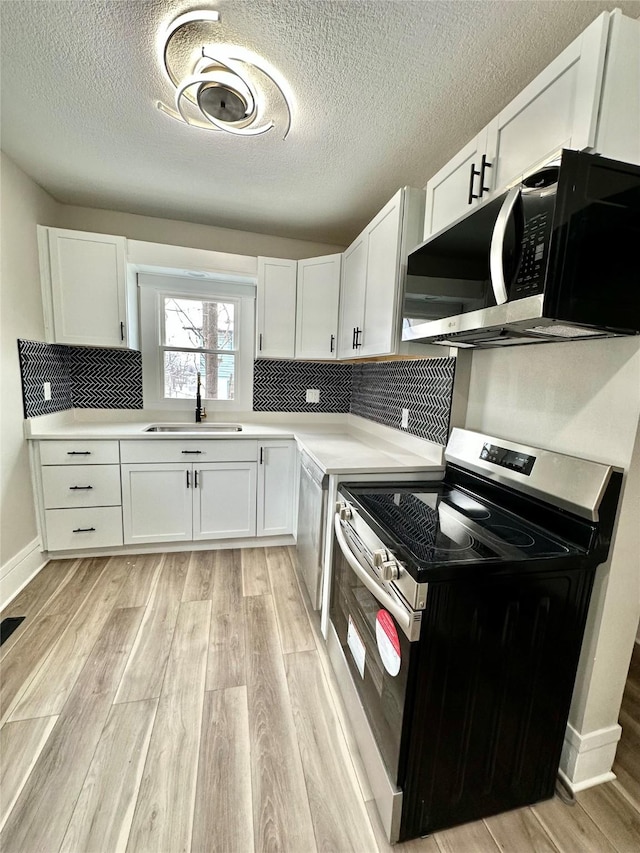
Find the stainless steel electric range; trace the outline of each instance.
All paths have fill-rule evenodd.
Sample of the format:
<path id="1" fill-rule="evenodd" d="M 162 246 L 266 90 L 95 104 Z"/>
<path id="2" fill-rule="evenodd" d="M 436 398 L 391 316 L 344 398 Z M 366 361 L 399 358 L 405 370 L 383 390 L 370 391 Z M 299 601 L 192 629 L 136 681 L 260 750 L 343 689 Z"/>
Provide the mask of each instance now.
<path id="1" fill-rule="evenodd" d="M 545 799 L 553 795 L 595 570 L 607 557 L 623 473 L 609 466 L 461 429 L 453 429 L 445 454 L 447 465 L 442 482 L 342 484 L 338 489 L 328 642 L 329 652 L 385 830 L 392 843 Z"/>

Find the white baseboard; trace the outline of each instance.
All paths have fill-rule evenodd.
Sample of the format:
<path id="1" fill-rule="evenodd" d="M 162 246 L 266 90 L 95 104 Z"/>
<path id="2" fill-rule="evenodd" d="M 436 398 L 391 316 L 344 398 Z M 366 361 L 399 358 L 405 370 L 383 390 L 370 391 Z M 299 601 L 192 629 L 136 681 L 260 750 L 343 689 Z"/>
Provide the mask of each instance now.
<path id="1" fill-rule="evenodd" d="M 128 545 L 97 549 L 57 551 L 44 552 L 48 559 L 75 559 L 105 556 L 131 555 L 183 551 L 214 550 L 285 546 L 296 545 L 296 540 L 293 535 L 243 538 L 219 540 L 185 541 L 152 543 L 136 545 Z"/>
<path id="2" fill-rule="evenodd" d="M 584 734 L 579 733 L 568 723 L 565 735 L 559 773 L 567 787 L 574 793 L 616 778 L 611 769 L 622 730 L 618 724 Z"/>
<path id="3" fill-rule="evenodd" d="M 5 608 L 37 573 L 41 570 L 48 561 L 48 557 L 41 551 L 40 539 L 36 538 L 0 568 L 0 609 Z"/>

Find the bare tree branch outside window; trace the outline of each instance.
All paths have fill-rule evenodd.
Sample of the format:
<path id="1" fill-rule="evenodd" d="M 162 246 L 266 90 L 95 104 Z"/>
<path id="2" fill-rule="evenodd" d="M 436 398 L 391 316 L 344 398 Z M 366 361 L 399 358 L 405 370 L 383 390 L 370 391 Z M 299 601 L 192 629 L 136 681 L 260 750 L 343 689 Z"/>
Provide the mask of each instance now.
<path id="1" fill-rule="evenodd" d="M 210 400 L 234 400 L 235 373 L 238 338 L 235 329 L 236 303 L 165 295 L 163 299 L 163 357 L 165 397 L 182 399 L 195 397 L 198 371 L 201 375 L 204 398 Z"/>

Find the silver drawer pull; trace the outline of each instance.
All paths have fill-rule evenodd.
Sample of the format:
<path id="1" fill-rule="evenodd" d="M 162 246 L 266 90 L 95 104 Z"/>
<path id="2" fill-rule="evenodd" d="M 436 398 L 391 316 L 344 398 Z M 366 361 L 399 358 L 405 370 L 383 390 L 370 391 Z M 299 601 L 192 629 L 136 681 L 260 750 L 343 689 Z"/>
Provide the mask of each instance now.
<path id="1" fill-rule="evenodd" d="M 72 486 L 68 488 L 71 490 L 92 490 L 94 486 L 88 485 L 86 486 Z"/>
<path id="2" fill-rule="evenodd" d="M 95 532 L 96 528 L 94 527 L 91 527 L 87 528 L 81 528 L 73 529 L 72 533 L 91 532 Z"/>

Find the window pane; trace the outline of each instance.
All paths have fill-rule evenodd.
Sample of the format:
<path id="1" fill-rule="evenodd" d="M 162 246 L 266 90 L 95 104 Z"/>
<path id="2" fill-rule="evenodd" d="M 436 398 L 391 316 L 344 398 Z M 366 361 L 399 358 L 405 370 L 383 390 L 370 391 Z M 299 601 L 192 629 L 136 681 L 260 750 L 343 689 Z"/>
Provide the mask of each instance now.
<path id="1" fill-rule="evenodd" d="M 197 372 L 201 373 L 201 394 L 203 399 L 234 400 L 235 364 L 235 355 L 231 354 L 218 355 L 202 353 L 192 353 L 164 351 L 165 398 L 195 400 L 197 384 Z"/>
<path id="2" fill-rule="evenodd" d="M 171 346 L 213 349 L 234 349 L 234 304 L 225 302 L 169 297 L 164 297 L 164 344 Z"/>

